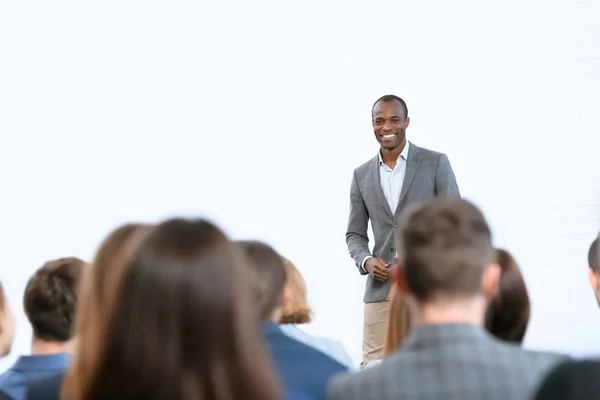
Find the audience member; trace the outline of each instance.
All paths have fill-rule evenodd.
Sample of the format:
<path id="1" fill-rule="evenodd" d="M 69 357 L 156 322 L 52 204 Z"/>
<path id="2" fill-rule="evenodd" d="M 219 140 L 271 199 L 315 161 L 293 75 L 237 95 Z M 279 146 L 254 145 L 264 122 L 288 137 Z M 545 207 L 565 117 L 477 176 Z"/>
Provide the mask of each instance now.
<path id="1" fill-rule="evenodd" d="M 32 327 L 33 335 L 31 355 L 23 355 L 18 358 L 15 364 L 6 371 L 0 378 L 0 389 L 16 400 L 20 400 L 25 398 L 27 386 L 32 382 L 63 371 L 68 367 L 72 350 L 73 331 L 80 279 L 83 274 L 85 263 L 78 258 L 70 257 L 47 262 L 31 277 L 26 287 L 23 301 L 25 313 Z"/>
<path id="2" fill-rule="evenodd" d="M 592 243 L 589 250 L 588 255 L 588 274 L 591 286 L 597 301 L 600 306 L 600 253 L 598 249 L 599 245 L 599 240 L 597 237 Z"/>
<path id="3" fill-rule="evenodd" d="M 110 305 L 100 318 L 90 318 L 88 326 L 82 326 L 81 347 L 96 346 L 95 355 L 80 353 L 74 360 L 74 366 L 65 383 L 62 397 L 70 399 L 223 399 L 278 400 L 281 396 L 268 353 L 261 337 L 260 321 L 248 276 L 247 262 L 237 247 L 216 227 L 206 220 L 167 220 L 154 228 L 131 257 L 124 250 L 119 257 L 96 261 L 91 285 L 105 290 L 94 294 L 83 313 L 93 316 L 104 305 L 100 298 Z M 108 286 L 108 275 L 118 275 L 120 279 L 111 279 Z M 111 268 L 120 270 L 111 274 Z"/>
<path id="4" fill-rule="evenodd" d="M 5 296 L 2 284 L 0 282 L 0 358 L 6 356 L 10 351 L 14 337 L 14 317 L 8 305 L 8 300 Z M 0 389 L 0 400 L 11 400 L 13 399 Z"/>
<path id="5" fill-rule="evenodd" d="M 117 298 L 121 290 L 123 278 L 126 273 L 126 265 L 133 252 L 150 231 L 150 225 L 128 224 L 118 228 L 108 235 L 98 248 L 94 261 L 84 274 L 80 289 L 80 296 L 76 312 L 75 325 L 76 344 L 72 364 L 67 372 L 67 377 L 68 384 L 65 398 L 74 399 L 81 399 L 94 398 L 94 394 L 87 391 L 91 384 L 92 379 L 98 372 L 99 366 L 98 362 L 107 348 L 106 337 L 109 332 L 109 324 L 118 307 Z M 63 378 L 63 373 L 57 373 L 30 385 L 27 392 L 27 398 L 33 400 L 42 399 L 46 400 L 59 399 Z"/>
<path id="6" fill-rule="evenodd" d="M 497 261 L 501 269 L 501 273 L 497 292 L 490 303 L 487 310 L 485 322 L 486 329 L 494 336 L 502 340 L 521 344 L 525 335 L 529 321 L 530 313 L 530 303 L 527 289 L 518 265 L 512 255 L 506 250 L 500 249 L 496 251 Z"/>
<path id="7" fill-rule="evenodd" d="M 600 362 L 586 360 L 584 361 L 573 361 L 561 364 L 552 371 L 544 381 L 536 395 L 535 400 L 576 400 L 593 399 L 597 398 L 600 392 Z"/>
<path id="8" fill-rule="evenodd" d="M 248 258 L 254 274 L 254 281 L 257 289 L 258 303 L 260 304 L 266 341 L 276 366 L 277 371 L 287 391 L 304 394 L 315 400 L 324 399 L 328 380 L 332 375 L 348 370 L 343 365 L 314 348 L 294 339 L 283 333 L 281 329 L 275 324 L 281 320 L 285 306 L 284 288 L 286 281 L 286 271 L 284 263 L 280 255 L 267 245 L 259 242 L 239 242 L 241 247 Z"/>
<path id="9" fill-rule="evenodd" d="M 380 364 L 357 373 L 334 378 L 329 389 L 330 400 L 377 399 L 495 399 L 530 399 L 544 375 L 555 365 L 565 359 L 560 356 L 526 351 L 516 345 L 495 339 L 483 329 L 485 313 L 489 302 L 497 291 L 501 268 L 496 264 L 489 226 L 481 212 L 469 202 L 455 198 L 440 198 L 427 203 L 409 215 L 399 232 L 395 235 L 401 269 L 395 276 L 396 283 L 400 289 L 413 295 L 419 307 L 419 325 L 414 328 L 401 350 L 383 360 Z"/>
<path id="10" fill-rule="evenodd" d="M 333 358 L 350 369 L 355 369 L 350 357 L 340 342 L 330 339 L 309 334 L 300 329 L 298 325 L 310 323 L 312 319 L 311 315 L 312 313 L 307 301 L 307 292 L 305 282 L 302 276 L 298 270 L 290 260 L 283 258 L 285 266 L 287 279 L 284 288 L 284 293 L 285 299 L 280 322 L 280 328 L 285 334 L 314 348 Z"/>

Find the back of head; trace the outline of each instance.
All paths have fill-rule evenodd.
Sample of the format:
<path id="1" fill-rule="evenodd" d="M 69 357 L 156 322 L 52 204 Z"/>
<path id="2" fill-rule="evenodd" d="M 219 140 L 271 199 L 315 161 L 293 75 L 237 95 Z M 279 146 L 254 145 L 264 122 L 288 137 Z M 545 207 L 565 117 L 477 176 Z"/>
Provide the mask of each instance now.
<path id="1" fill-rule="evenodd" d="M 591 245 L 588 254 L 588 264 L 589 268 L 593 270 L 597 273 L 600 273 L 600 252 L 598 251 L 600 235 L 599 236 L 599 237 L 594 240 Z"/>
<path id="2" fill-rule="evenodd" d="M 283 258 L 286 275 L 286 281 L 285 285 L 286 295 L 285 303 L 282 312 L 280 324 L 303 324 L 311 322 L 311 311 L 307 301 L 307 291 L 305 282 L 302 276 L 298 270 L 290 260 Z"/>
<path id="3" fill-rule="evenodd" d="M 99 369 L 88 393 L 99 399 L 109 398 L 230 399 L 237 398 L 260 399 L 275 399 L 278 395 L 278 388 L 260 334 L 260 322 L 254 302 L 243 256 L 218 228 L 206 221 L 174 219 L 163 222 L 155 228 L 141 245 L 127 267 L 110 329 L 106 337 L 106 351 L 99 361 Z"/>
<path id="4" fill-rule="evenodd" d="M 433 302 L 455 298 L 467 298 L 477 295 L 480 290 L 484 269 L 494 261 L 495 256 L 491 241 L 491 233 L 484 217 L 476 206 L 460 198 L 440 197 L 414 210 L 405 220 L 397 237 L 400 263 L 403 267 L 406 282 L 415 298 L 420 303 Z"/>
<path id="5" fill-rule="evenodd" d="M 51 342 L 68 342 L 72 337 L 74 329 L 75 312 L 77 305 L 80 282 L 84 272 L 85 262 L 75 257 L 70 257 L 50 261 L 40 267 L 30 279 L 25 290 L 23 302 L 25 312 L 32 326 L 34 338 L 40 340 Z"/>
<path id="6" fill-rule="evenodd" d="M 271 319 L 274 313 L 281 304 L 282 296 L 287 277 L 284 262 L 280 255 L 272 248 L 266 244 L 254 241 L 240 241 L 238 244 L 247 258 L 253 274 L 253 280 L 259 301 L 260 314 L 263 320 L 267 320 Z"/>
<path id="7" fill-rule="evenodd" d="M 522 343 L 524 337 L 527 329 L 530 313 L 530 303 L 528 293 L 520 270 L 516 262 L 510 253 L 500 248 L 497 252 L 497 261 L 501 268 L 501 273 L 499 283 L 498 291 L 492 300 L 487 310 L 485 324 L 488 331 L 498 338 L 502 340 L 518 343 Z"/>

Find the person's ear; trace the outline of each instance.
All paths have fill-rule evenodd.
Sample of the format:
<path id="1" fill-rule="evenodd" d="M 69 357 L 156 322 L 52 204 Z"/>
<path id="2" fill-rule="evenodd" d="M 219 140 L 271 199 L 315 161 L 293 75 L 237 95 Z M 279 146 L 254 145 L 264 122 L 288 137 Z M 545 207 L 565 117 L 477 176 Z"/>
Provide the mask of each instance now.
<path id="1" fill-rule="evenodd" d="M 410 289 L 406 281 L 406 278 L 404 273 L 402 269 L 401 268 L 396 266 L 396 267 L 392 268 L 391 271 L 393 282 L 400 291 L 406 294 L 410 294 Z"/>
<path id="2" fill-rule="evenodd" d="M 590 283 L 591 286 L 594 292 L 598 292 L 599 290 L 600 281 L 597 274 L 592 268 L 588 268 L 588 275 Z"/>
<path id="3" fill-rule="evenodd" d="M 481 292 L 485 299 L 489 302 L 497 294 L 499 286 L 501 272 L 501 268 L 496 262 L 485 267 L 482 277 L 481 288 Z"/>
<path id="4" fill-rule="evenodd" d="M 408 117 L 406 117 L 405 120 L 405 128 L 407 128 L 409 126 L 410 122 L 410 118 Z"/>

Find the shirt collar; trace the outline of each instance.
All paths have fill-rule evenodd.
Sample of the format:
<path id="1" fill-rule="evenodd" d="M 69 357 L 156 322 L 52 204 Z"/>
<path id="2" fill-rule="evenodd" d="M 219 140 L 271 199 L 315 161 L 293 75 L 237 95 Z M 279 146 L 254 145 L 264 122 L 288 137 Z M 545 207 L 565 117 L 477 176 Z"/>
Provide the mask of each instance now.
<path id="1" fill-rule="evenodd" d="M 57 353 L 59 354 L 45 355 L 32 355 L 20 356 L 17 360 L 12 369 L 29 371 L 34 370 L 59 370 L 67 368 L 71 359 L 70 354 L 64 353 Z"/>
<path id="2" fill-rule="evenodd" d="M 408 160 L 409 146 L 410 141 L 406 141 L 406 143 L 401 153 L 398 158 L 398 159 L 403 158 L 404 160 Z M 381 155 L 381 151 L 379 151 L 378 154 L 379 160 L 379 164 L 382 165 L 383 164 L 383 160 Z"/>
<path id="3" fill-rule="evenodd" d="M 482 327 L 468 324 L 426 324 L 415 327 L 407 338 L 404 347 L 407 348 L 421 348 L 445 346 L 451 346 L 459 342 L 467 342 L 472 343 L 481 340 L 487 340 L 491 337 Z"/>

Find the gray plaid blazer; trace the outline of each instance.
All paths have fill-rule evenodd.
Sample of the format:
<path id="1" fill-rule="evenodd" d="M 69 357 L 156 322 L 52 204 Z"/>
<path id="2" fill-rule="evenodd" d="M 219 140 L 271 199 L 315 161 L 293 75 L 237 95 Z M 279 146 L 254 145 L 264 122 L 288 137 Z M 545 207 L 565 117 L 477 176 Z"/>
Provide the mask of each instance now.
<path id="1" fill-rule="evenodd" d="M 393 399 L 422 400 L 437 400 L 441 399 L 454 400 L 530 400 L 545 376 L 557 363 L 567 360 L 567 357 L 551 354 L 527 351 L 518 346 L 496 340 L 479 326 L 458 325 L 428 325 L 416 327 L 401 350 L 383 360 L 380 364 L 349 375 L 336 376 L 331 381 L 328 390 L 328 400 L 389 400 Z"/>
<path id="2" fill-rule="evenodd" d="M 367 275 L 361 267 L 365 257 L 371 255 L 389 262 L 393 261 L 396 252 L 395 247 L 394 231 L 405 213 L 413 207 L 439 196 L 453 196 L 460 197 L 460 193 L 453 170 L 446 155 L 419 147 L 410 142 L 405 175 L 396 210 L 391 210 L 381 187 L 379 155 L 355 169 L 350 190 L 350 208 L 346 239 L 349 253 L 354 260 L 360 274 Z M 363 300 L 365 303 L 380 302 L 385 300 L 390 289 L 390 279 L 380 282 L 368 276 Z M 369 219 L 372 225 L 374 240 L 373 253 L 369 249 L 368 226 Z"/>

